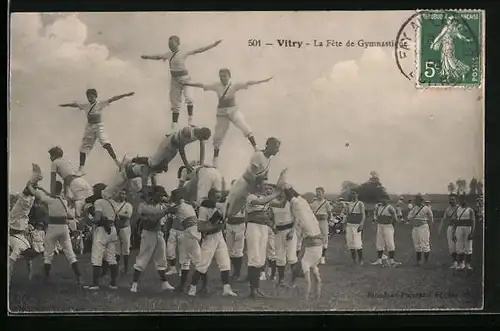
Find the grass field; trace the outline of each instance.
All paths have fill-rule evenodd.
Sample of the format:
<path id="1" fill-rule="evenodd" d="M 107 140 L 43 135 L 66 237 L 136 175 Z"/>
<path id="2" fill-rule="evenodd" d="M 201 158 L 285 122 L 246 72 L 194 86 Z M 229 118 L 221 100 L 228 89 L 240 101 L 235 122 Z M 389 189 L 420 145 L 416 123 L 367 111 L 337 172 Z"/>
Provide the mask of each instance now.
<path id="1" fill-rule="evenodd" d="M 396 228 L 396 248 L 397 260 L 403 263 L 399 268 L 383 268 L 368 264 L 376 258 L 375 245 L 375 225 L 368 223 L 363 235 L 365 266 L 353 265 L 341 235 L 336 235 L 331 239 L 327 257 L 327 264 L 320 267 L 323 284 L 322 299 L 310 303 L 303 299 L 304 280 L 300 280 L 298 290 L 276 290 L 271 281 L 261 281 L 261 287 L 268 294 L 269 298 L 252 300 L 247 297 L 249 291 L 247 283 L 233 283 L 233 290 L 240 295 L 236 298 L 222 297 L 220 275 L 214 262 L 209 271 L 209 280 L 210 293 L 202 297 L 190 298 L 186 294 L 160 293 L 158 276 L 151 263 L 140 280 L 138 293 L 130 294 L 131 274 L 120 276 L 118 281 L 119 289 L 114 291 L 103 287 L 95 294 L 76 286 L 72 273 L 63 255 L 56 256 L 53 267 L 53 275 L 56 285 L 44 285 L 41 279 L 42 261 L 39 257 L 34 262 L 35 278 L 29 283 L 24 261 L 18 261 L 12 281 L 9 298 L 11 312 L 32 312 L 55 311 L 59 312 L 124 311 L 227 311 L 344 310 L 457 309 L 482 308 L 482 231 L 478 226 L 473 261 L 474 271 L 460 271 L 447 268 L 450 264 L 445 237 L 437 234 L 437 223 L 431 227 L 431 257 L 427 266 L 415 267 L 411 236 L 411 226 L 399 223 Z M 84 280 L 88 282 L 92 278 L 89 257 L 87 253 L 80 257 Z M 175 285 L 179 279 L 172 279 L 171 283 Z"/>

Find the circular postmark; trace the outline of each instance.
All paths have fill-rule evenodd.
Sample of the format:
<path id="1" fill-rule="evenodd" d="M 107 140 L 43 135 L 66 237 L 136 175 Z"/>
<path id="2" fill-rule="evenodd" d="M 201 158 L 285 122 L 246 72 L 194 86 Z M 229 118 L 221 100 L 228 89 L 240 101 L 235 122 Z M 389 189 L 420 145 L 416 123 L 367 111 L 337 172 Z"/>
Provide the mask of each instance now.
<path id="1" fill-rule="evenodd" d="M 438 86 L 445 87 L 458 86 L 480 86 L 482 74 L 481 33 L 481 13 L 476 11 L 421 10 L 410 16 L 402 25 L 397 33 L 394 51 L 396 63 L 402 75 L 410 81 L 415 81 L 417 86 L 423 87 Z"/>

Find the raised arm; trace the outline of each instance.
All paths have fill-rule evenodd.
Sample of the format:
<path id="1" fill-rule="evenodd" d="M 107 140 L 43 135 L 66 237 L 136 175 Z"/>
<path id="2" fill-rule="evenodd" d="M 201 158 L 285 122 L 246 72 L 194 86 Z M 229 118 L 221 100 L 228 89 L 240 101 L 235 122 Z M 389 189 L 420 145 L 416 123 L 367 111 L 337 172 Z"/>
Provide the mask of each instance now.
<path id="1" fill-rule="evenodd" d="M 150 60 L 167 60 L 166 54 L 160 54 L 158 55 L 141 55 L 142 60 L 143 59 Z"/>
<path id="2" fill-rule="evenodd" d="M 79 108 L 81 107 L 79 103 L 74 102 L 72 103 L 59 104 L 59 107 L 66 107 Z"/>
<path id="3" fill-rule="evenodd" d="M 201 140 L 199 141 L 200 145 L 200 154 L 199 159 L 201 167 L 202 166 L 204 165 L 205 153 L 205 141 L 203 140 Z"/>
<path id="4" fill-rule="evenodd" d="M 431 45 L 431 47 L 432 49 L 434 45 L 439 42 L 444 35 L 448 31 L 448 27 L 446 25 L 441 31 L 437 37 L 436 35 L 436 37 L 433 41 Z"/>
<path id="5" fill-rule="evenodd" d="M 268 78 L 263 80 L 251 81 L 249 81 L 245 84 L 248 86 L 256 85 L 268 82 L 273 79 L 273 76 L 272 76 Z"/>
<path id="6" fill-rule="evenodd" d="M 222 41 L 223 40 L 219 40 L 207 46 L 196 49 L 189 52 L 188 51 L 188 55 L 194 55 L 205 52 L 219 45 Z"/>
<path id="7" fill-rule="evenodd" d="M 279 197 L 279 199 L 275 199 L 271 201 L 270 206 L 276 208 L 283 208 L 285 207 L 287 202 L 286 198 L 284 194 L 281 194 Z"/>
<path id="8" fill-rule="evenodd" d="M 107 100 L 108 103 L 111 103 L 119 100 L 123 98 L 132 96 L 136 93 L 135 92 L 132 92 L 128 93 L 115 96 L 112 97 Z"/>
<path id="9" fill-rule="evenodd" d="M 277 191 L 274 192 L 274 193 L 268 196 L 258 197 L 256 197 L 248 202 L 253 205 L 264 205 L 269 203 L 278 197 L 281 193 Z"/>
<path id="10" fill-rule="evenodd" d="M 191 165 L 189 163 L 186 156 L 185 149 L 185 145 L 183 145 L 179 147 L 179 153 L 183 162 L 186 167 L 192 170 L 193 170 Z"/>
<path id="11" fill-rule="evenodd" d="M 185 86 L 195 87 L 200 88 L 205 88 L 204 84 L 200 83 L 188 82 L 183 82 L 185 83 L 181 83 Z"/>

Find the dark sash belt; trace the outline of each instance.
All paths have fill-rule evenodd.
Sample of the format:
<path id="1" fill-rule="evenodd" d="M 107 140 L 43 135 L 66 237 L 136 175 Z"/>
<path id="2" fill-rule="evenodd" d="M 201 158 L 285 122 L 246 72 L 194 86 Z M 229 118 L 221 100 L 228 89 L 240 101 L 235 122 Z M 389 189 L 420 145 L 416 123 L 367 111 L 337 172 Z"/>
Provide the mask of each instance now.
<path id="1" fill-rule="evenodd" d="M 178 70 L 176 71 L 170 71 L 172 77 L 177 78 L 181 77 L 186 76 L 188 75 L 188 71 L 186 70 Z"/>
<path id="2" fill-rule="evenodd" d="M 244 217 L 232 217 L 227 220 L 227 224 L 235 225 L 242 224 L 245 222 L 245 221 Z"/>
<path id="3" fill-rule="evenodd" d="M 455 220 L 455 221 L 454 225 L 457 226 L 469 226 L 471 227 L 473 225 L 473 221 L 470 219 L 465 219 L 461 220 Z"/>
<path id="4" fill-rule="evenodd" d="M 276 225 L 276 230 L 278 231 L 282 231 L 287 230 L 293 228 L 294 224 L 292 223 L 288 223 L 290 224 L 280 225 Z"/>
<path id="5" fill-rule="evenodd" d="M 60 217 L 54 216 L 49 216 L 48 219 L 48 224 L 54 224 L 61 225 L 68 224 L 68 220 L 66 216 L 58 216 Z"/>
<path id="6" fill-rule="evenodd" d="M 320 221 L 326 221 L 328 216 L 329 215 L 320 214 L 322 215 L 316 215 L 317 220 Z"/>

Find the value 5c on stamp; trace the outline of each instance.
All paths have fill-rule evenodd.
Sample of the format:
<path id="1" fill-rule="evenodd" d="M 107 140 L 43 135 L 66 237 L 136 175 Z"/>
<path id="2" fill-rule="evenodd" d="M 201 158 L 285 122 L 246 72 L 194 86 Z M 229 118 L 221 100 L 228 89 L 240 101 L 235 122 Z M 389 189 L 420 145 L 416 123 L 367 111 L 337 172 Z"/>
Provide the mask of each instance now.
<path id="1" fill-rule="evenodd" d="M 483 79 L 483 73 L 484 21 L 483 12 L 478 10 L 439 10 L 437 11 L 419 11 L 419 21 L 420 27 L 416 29 L 417 35 L 416 41 L 417 47 L 417 65 L 416 76 L 417 86 L 421 88 L 432 87 L 465 87 L 476 88 L 481 86 Z"/>

